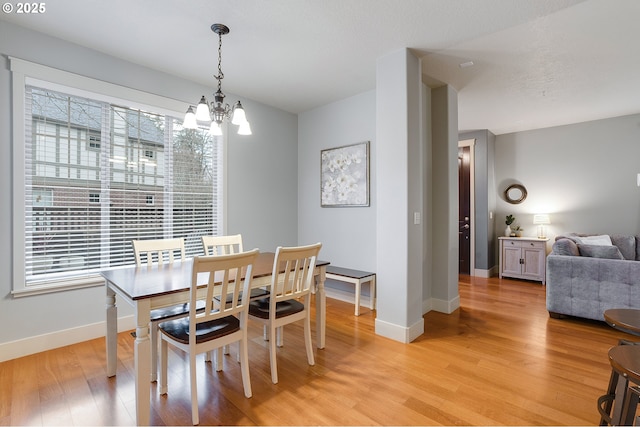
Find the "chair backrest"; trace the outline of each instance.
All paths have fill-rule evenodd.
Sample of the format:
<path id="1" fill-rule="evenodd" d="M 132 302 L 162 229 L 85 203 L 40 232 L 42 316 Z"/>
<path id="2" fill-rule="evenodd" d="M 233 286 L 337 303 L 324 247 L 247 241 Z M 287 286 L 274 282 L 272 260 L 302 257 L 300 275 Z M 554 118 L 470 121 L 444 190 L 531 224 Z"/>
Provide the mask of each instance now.
<path id="1" fill-rule="evenodd" d="M 314 272 L 318 254 L 321 248 L 321 243 L 317 243 L 313 245 L 293 247 L 278 247 L 275 254 L 272 275 L 270 304 L 275 304 L 278 302 L 301 297 L 310 293 L 314 280 Z M 270 311 L 275 313 L 275 309 Z"/>
<path id="2" fill-rule="evenodd" d="M 174 238 L 171 239 L 137 240 L 132 240 L 134 254 L 137 267 L 146 264 L 150 267 L 154 262 L 161 265 L 166 261 L 171 265 L 174 261 L 176 252 L 179 252 L 180 260 L 184 261 L 185 257 L 185 248 L 183 238 Z"/>
<path id="3" fill-rule="evenodd" d="M 242 239 L 241 233 L 236 235 L 220 236 L 202 236 L 202 243 L 205 256 L 214 255 L 223 255 L 243 252 Z"/>
<path id="4" fill-rule="evenodd" d="M 190 309 L 190 337 L 196 337 L 196 324 L 232 315 L 239 317 L 242 325 L 246 324 L 250 297 L 250 289 L 253 276 L 253 265 L 259 253 L 258 248 L 253 250 L 236 254 L 212 256 L 198 256 L 194 257 L 190 296 L 191 303 L 190 307 L 195 308 L 198 300 L 203 300 L 205 304 L 205 310 Z M 198 280 L 198 273 L 209 273 L 205 291 L 199 288 L 204 283 Z M 219 302 L 213 299 L 220 294 Z"/>

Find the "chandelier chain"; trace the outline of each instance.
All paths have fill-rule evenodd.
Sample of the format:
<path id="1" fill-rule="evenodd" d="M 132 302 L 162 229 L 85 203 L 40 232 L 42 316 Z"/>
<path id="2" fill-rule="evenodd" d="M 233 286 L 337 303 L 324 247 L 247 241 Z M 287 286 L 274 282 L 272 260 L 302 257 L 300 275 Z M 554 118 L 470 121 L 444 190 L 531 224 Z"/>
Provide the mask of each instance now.
<path id="1" fill-rule="evenodd" d="M 218 90 L 221 91 L 221 81 L 224 77 L 224 74 L 222 73 L 221 64 L 221 54 L 222 38 L 222 34 L 221 32 L 217 35 L 219 35 L 218 57 L 218 75 L 214 76 L 217 79 L 218 83 Z"/>

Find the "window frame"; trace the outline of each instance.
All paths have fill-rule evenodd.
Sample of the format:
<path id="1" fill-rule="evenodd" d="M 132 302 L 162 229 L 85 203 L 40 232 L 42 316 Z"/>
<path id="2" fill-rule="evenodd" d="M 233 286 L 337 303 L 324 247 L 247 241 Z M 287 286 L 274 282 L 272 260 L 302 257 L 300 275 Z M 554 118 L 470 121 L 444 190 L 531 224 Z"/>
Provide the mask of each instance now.
<path id="1" fill-rule="evenodd" d="M 104 285 L 104 281 L 100 276 L 75 278 L 45 285 L 27 285 L 25 271 L 25 191 L 25 133 L 26 129 L 25 114 L 25 89 L 27 85 L 36 86 L 76 96 L 93 99 L 112 104 L 120 104 L 124 101 L 128 107 L 175 117 L 182 117 L 182 112 L 188 103 L 80 75 L 9 56 L 10 68 L 12 75 L 12 174 L 13 186 L 12 207 L 13 221 L 12 246 L 13 250 L 12 275 L 13 281 L 12 292 L 13 298 Z M 219 200 L 222 230 L 226 230 L 227 207 L 227 138 L 225 133 L 222 142 L 222 200 Z"/>

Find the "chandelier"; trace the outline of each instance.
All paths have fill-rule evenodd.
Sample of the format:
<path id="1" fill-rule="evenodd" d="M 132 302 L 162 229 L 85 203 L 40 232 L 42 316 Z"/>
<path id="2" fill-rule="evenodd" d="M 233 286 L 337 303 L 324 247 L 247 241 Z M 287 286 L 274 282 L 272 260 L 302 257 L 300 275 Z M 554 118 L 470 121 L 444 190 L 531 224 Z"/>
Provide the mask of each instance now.
<path id="1" fill-rule="evenodd" d="M 221 57 L 222 35 L 229 33 L 229 28 L 223 24 L 213 24 L 210 29 L 219 36 L 218 54 L 218 75 L 213 75 L 218 82 L 218 88 L 214 95 L 214 101 L 209 104 L 204 95 L 203 95 L 194 112 L 193 106 L 189 106 L 184 119 L 183 128 L 190 129 L 198 129 L 198 123 L 205 123 L 210 126 L 209 132 L 213 135 L 222 135 L 222 123 L 226 119 L 235 125 L 239 126 L 237 133 L 241 135 L 250 135 L 252 134 L 249 122 L 247 121 L 244 109 L 239 100 L 234 104 L 233 108 L 224 103 L 225 94 L 221 91 L 221 82 L 224 77 L 221 67 Z"/>

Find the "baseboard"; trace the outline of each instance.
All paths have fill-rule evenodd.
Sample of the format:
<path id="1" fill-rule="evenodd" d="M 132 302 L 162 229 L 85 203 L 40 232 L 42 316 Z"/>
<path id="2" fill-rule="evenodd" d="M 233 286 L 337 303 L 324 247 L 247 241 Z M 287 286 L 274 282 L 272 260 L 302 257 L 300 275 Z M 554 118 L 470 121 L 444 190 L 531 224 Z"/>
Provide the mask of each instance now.
<path id="1" fill-rule="evenodd" d="M 434 311 L 441 312 L 446 314 L 450 314 L 456 310 L 460 307 L 460 298 L 458 294 L 456 297 L 449 301 L 432 298 L 430 299 L 431 303 L 431 306 Z"/>
<path id="2" fill-rule="evenodd" d="M 421 317 L 416 323 L 408 327 L 393 324 L 376 319 L 375 322 L 375 334 L 386 337 L 406 344 L 411 342 L 424 333 L 424 321 Z"/>
<path id="3" fill-rule="evenodd" d="M 106 327 L 106 321 L 59 331 L 0 344 L 0 362 L 22 357 L 41 352 L 101 337 L 105 337 Z M 135 320 L 133 315 L 118 318 L 118 332 L 135 329 Z"/>
<path id="4" fill-rule="evenodd" d="M 333 288 L 325 287 L 325 291 L 326 297 L 339 300 L 345 302 L 355 305 L 355 293 Z M 370 295 L 361 295 L 360 302 L 361 306 L 370 307 Z"/>
<path id="5" fill-rule="evenodd" d="M 493 269 L 486 270 L 484 269 L 474 269 L 474 273 L 473 276 L 475 277 L 488 278 L 492 277 L 492 271 Z"/>

